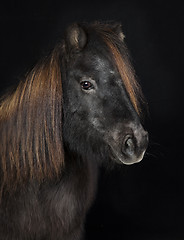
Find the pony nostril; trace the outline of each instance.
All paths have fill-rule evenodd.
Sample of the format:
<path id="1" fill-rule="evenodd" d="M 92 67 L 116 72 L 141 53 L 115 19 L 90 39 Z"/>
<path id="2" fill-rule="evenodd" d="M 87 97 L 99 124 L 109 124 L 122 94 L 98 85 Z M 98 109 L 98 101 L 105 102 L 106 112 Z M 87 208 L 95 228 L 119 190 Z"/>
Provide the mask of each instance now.
<path id="1" fill-rule="evenodd" d="M 123 149 L 122 149 L 125 154 L 129 156 L 130 156 L 134 155 L 135 151 L 135 145 L 133 139 L 131 135 L 127 135 L 124 140 L 123 147 Z"/>

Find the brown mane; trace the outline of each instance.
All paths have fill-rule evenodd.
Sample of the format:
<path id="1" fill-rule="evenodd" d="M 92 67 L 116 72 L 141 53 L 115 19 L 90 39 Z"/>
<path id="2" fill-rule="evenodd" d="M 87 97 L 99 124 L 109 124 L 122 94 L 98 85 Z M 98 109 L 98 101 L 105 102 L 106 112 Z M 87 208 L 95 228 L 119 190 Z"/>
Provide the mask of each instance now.
<path id="1" fill-rule="evenodd" d="M 128 65 L 126 61 L 123 59 L 121 54 L 117 48 L 112 42 L 108 41 L 107 40 L 107 44 L 111 51 L 113 55 L 114 59 L 115 62 L 119 72 L 124 84 L 126 90 L 135 109 L 138 114 L 140 114 L 140 110 L 141 112 L 139 105 L 138 96 L 140 92 L 140 90 L 139 85 L 135 78 L 132 70 L 130 65 Z"/>
<path id="2" fill-rule="evenodd" d="M 0 103 L 0 137 L 1 139 L 0 154 L 1 161 L 0 166 L 3 175 L 1 180 L 2 185 L 6 185 L 11 187 L 27 179 L 36 179 L 41 181 L 46 177 L 57 176 L 64 162 L 62 142 L 61 122 L 62 116 L 62 89 L 59 59 L 60 48 L 56 47 L 50 56 L 43 60 L 40 64 L 36 65 L 32 71 L 28 74 L 24 82 L 20 82 L 15 92 L 10 95 Z"/>
<path id="3" fill-rule="evenodd" d="M 140 104 L 143 99 L 143 95 L 140 86 L 135 77 L 135 74 L 129 60 L 127 49 L 123 40 L 124 34 L 121 32 L 118 33 L 112 29 L 111 25 L 107 24 L 105 24 L 95 23 L 94 25 L 104 41 L 108 47 L 113 57 L 114 62 L 118 70 L 123 82 L 128 95 L 132 104 L 134 108 L 138 114 L 139 116 L 141 113 L 141 109 Z"/>

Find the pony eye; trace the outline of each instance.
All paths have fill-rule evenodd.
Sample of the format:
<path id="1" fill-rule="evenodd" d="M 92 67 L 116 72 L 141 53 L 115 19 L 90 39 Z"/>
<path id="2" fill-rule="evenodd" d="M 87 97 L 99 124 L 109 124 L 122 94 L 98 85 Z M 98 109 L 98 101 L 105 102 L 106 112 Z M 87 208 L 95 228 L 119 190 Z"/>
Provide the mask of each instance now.
<path id="1" fill-rule="evenodd" d="M 87 81 L 83 81 L 79 84 L 81 84 L 82 89 L 86 90 L 90 90 L 94 88 L 93 84 L 91 82 Z"/>

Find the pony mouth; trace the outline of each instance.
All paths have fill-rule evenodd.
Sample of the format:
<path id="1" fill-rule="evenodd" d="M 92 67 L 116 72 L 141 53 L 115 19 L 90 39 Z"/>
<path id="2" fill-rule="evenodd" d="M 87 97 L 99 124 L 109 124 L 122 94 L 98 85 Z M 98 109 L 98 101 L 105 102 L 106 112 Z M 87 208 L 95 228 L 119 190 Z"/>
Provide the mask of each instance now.
<path id="1" fill-rule="evenodd" d="M 135 155 L 131 157 L 132 158 L 126 156 L 125 154 L 121 153 L 113 148 L 114 147 L 109 146 L 110 150 L 110 158 L 117 163 L 121 164 L 130 165 L 141 162 L 144 157 L 144 155 L 146 151 L 147 150 L 142 151 L 142 153 L 137 156 Z"/>

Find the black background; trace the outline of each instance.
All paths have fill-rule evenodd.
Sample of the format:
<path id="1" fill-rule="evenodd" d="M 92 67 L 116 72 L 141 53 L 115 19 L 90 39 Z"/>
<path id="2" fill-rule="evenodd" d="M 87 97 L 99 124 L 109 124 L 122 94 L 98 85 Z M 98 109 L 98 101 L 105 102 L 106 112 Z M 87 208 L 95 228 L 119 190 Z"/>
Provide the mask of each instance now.
<path id="1" fill-rule="evenodd" d="M 183 4 L 176 1 L 126 1 L 122 0 L 100 1 L 69 1 L 10 1 L 0 7 L 1 37 L 1 53 L 0 90 L 2 91 L 13 84 L 30 69 L 36 64 L 37 60 L 51 49 L 63 33 L 68 24 L 78 21 L 90 21 L 99 20 L 106 21 L 113 20 L 121 22 L 123 30 L 126 36 L 126 42 L 130 50 L 136 72 L 149 105 L 149 114 L 146 119 L 145 125 L 150 135 L 150 145 L 143 161 L 139 164 L 117 168 L 112 171 L 102 171 L 96 200 L 88 215 L 86 223 L 86 239 L 112 239 L 117 240 L 121 239 L 170 240 L 184 239 L 184 161 L 183 152 L 184 148 L 183 129 L 184 122 L 183 77 L 183 43 L 182 39 L 183 25 Z"/>

